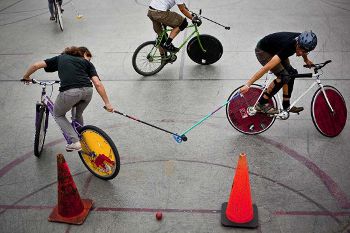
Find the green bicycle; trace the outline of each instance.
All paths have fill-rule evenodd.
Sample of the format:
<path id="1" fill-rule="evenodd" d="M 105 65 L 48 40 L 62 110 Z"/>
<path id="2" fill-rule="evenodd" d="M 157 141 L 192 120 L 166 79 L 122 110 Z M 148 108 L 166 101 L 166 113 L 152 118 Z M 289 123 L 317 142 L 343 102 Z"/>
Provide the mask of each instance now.
<path id="1" fill-rule="evenodd" d="M 167 39 L 168 34 L 171 30 L 163 26 L 163 31 L 157 38 L 155 41 L 148 41 L 141 44 L 135 51 L 132 58 L 132 65 L 136 72 L 144 76 L 150 76 L 159 72 L 166 64 L 175 62 L 177 58 L 176 53 L 178 52 L 170 52 L 166 51 L 160 47 L 160 44 Z M 208 65 L 217 62 L 221 57 L 223 53 L 223 47 L 220 41 L 216 38 L 210 35 L 199 33 L 197 25 L 193 23 L 186 27 L 193 29 L 192 33 L 188 36 L 185 39 L 179 47 L 179 50 L 184 47 L 187 42 L 187 53 L 191 60 L 202 65 Z M 206 19 L 215 23 L 216 22 L 202 16 L 201 17 L 201 9 L 197 17 Z M 231 27 L 225 27 L 228 31 Z"/>

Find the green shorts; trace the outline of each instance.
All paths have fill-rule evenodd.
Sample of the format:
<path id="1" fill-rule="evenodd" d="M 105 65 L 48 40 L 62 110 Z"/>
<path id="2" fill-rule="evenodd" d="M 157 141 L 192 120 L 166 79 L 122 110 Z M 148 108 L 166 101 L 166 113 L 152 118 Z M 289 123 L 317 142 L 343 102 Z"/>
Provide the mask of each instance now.
<path id="1" fill-rule="evenodd" d="M 185 18 L 183 17 L 179 14 L 175 12 L 169 11 L 161 11 L 157 10 L 149 9 L 147 16 L 150 18 L 153 24 L 154 31 L 158 34 L 160 34 L 162 31 L 162 24 L 166 26 L 173 27 L 171 28 L 179 27 L 182 23 Z"/>

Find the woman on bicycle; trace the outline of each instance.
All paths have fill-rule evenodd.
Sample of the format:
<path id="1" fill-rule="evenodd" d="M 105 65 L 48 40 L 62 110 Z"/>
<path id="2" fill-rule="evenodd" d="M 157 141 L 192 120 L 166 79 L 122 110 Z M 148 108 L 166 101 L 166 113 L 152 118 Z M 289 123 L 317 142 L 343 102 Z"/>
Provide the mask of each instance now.
<path id="1" fill-rule="evenodd" d="M 179 9 L 188 19 L 192 20 L 192 22 L 197 24 L 197 26 L 201 26 L 201 21 L 196 15 L 192 15 L 189 11 L 185 5 L 184 0 L 152 0 L 150 3 L 148 12 L 147 16 L 152 20 L 153 26 L 154 31 L 159 35 L 161 34 L 162 30 L 162 25 L 169 26 L 173 28 L 170 33 L 169 37 L 164 41 L 161 42 L 161 47 L 166 50 L 172 52 L 176 52 L 179 50 L 172 43 L 173 39 L 177 36 L 179 32 L 184 30 L 188 25 L 187 19 L 177 13 L 169 10 L 175 5 L 177 5 Z"/>
<path id="2" fill-rule="evenodd" d="M 252 84 L 263 76 L 267 72 L 271 70 L 277 78 L 272 82 L 270 84 L 267 89 L 259 100 L 256 106 L 256 111 L 271 114 L 277 114 L 279 111 L 268 104 L 268 100 L 278 92 L 283 86 L 283 108 L 287 111 L 290 105 L 290 100 L 294 84 L 294 78 L 289 76 L 299 72 L 291 66 L 288 58 L 294 54 L 298 57 L 302 56 L 306 65 L 311 67 L 312 63 L 307 56 L 310 51 L 314 50 L 317 44 L 317 36 L 311 31 L 306 31 L 301 33 L 287 32 L 278 32 L 266 36 L 259 41 L 255 49 L 256 56 L 258 60 L 263 66 L 258 72 L 254 74 L 240 90 L 242 94 L 248 91 L 251 84 Z M 303 110 L 303 107 L 299 107 L 293 106 L 288 112 L 298 113 Z"/>
<path id="3" fill-rule="evenodd" d="M 113 107 L 110 103 L 104 87 L 101 82 L 94 66 L 90 61 L 92 56 L 89 50 L 85 47 L 77 47 L 73 46 L 65 49 L 61 55 L 50 58 L 43 61 L 38 61 L 30 66 L 23 77 L 23 79 L 30 81 L 30 76 L 39 69 L 44 68 L 46 72 L 54 72 L 58 71 L 58 75 L 60 80 L 60 92 L 57 97 L 54 106 L 54 116 L 57 123 L 60 127 L 70 138 L 73 143 L 66 145 L 66 149 L 68 152 L 81 150 L 81 146 L 78 135 L 77 135 L 72 126 L 66 117 L 66 113 L 74 107 L 76 108 L 76 120 L 83 126 L 83 112 L 90 102 L 93 94 L 93 87 L 92 83 L 101 97 L 108 111 L 113 111 Z"/>

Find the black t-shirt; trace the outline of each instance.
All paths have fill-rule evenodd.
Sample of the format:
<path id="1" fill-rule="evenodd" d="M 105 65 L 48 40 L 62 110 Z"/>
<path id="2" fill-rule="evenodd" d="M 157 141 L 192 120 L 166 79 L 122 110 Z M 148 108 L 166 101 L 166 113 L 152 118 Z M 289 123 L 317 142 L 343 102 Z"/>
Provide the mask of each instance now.
<path id="1" fill-rule="evenodd" d="M 266 52 L 267 52 L 273 55 L 277 55 L 282 61 L 293 55 L 296 51 L 296 42 L 297 44 L 296 38 L 302 33 L 290 32 L 278 32 L 266 36 L 260 40 L 257 46 L 259 48 Z"/>
<path id="2" fill-rule="evenodd" d="M 45 69 L 46 72 L 54 72 L 58 71 L 58 75 L 61 82 L 60 85 L 59 91 L 63 92 L 64 91 L 74 88 L 88 87 L 92 87 L 92 83 L 90 79 L 94 76 L 98 76 L 95 68 L 93 64 L 89 61 L 81 57 L 77 57 L 65 54 L 57 56 L 44 60 L 47 66 Z"/>

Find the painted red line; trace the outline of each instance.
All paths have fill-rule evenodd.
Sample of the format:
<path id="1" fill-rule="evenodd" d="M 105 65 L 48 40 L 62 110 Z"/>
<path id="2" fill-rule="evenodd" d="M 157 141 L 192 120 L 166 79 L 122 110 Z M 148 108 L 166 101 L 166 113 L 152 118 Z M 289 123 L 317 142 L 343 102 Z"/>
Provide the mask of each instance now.
<path id="1" fill-rule="evenodd" d="M 327 174 L 323 171 L 314 163 L 305 157 L 301 155 L 297 152 L 280 143 L 275 141 L 258 135 L 257 138 L 264 142 L 274 146 L 284 152 L 291 156 L 293 158 L 302 163 L 309 169 L 317 176 L 318 176 L 325 185 L 328 190 L 332 196 L 336 199 L 341 208 L 346 209 L 350 208 L 350 203 L 348 200 L 347 196 L 341 189 L 335 181 Z"/>
<path id="2" fill-rule="evenodd" d="M 221 210 L 198 209 L 164 209 L 142 208 L 129 208 L 107 207 L 96 207 L 92 209 L 92 211 L 105 212 L 109 211 L 116 212 L 134 212 L 138 213 L 147 212 L 155 212 L 159 211 L 171 213 L 199 213 L 216 214 L 221 213 Z M 38 210 L 52 209 L 55 207 L 53 206 L 43 206 L 23 205 L 0 205 L 0 209 L 13 209 L 17 210 L 21 209 Z"/>
<path id="3" fill-rule="evenodd" d="M 93 210 L 95 211 L 105 211 L 124 212 L 157 212 L 157 211 L 173 213 L 201 213 L 214 214 L 221 213 L 221 210 L 217 210 L 201 209 L 163 209 L 143 208 L 123 208 L 105 207 L 98 207 Z"/>
<path id="4" fill-rule="evenodd" d="M 275 214 L 273 215 L 277 215 L 281 216 L 286 215 L 303 216 L 350 216 L 350 212 L 349 211 L 341 212 L 337 212 L 319 211 L 277 211 L 273 213 Z"/>
<path id="5" fill-rule="evenodd" d="M 0 170 L 0 178 L 6 174 L 12 169 L 16 166 L 23 162 L 34 155 L 33 151 L 30 152 L 25 154 L 14 160 L 6 165 L 2 168 Z M 52 146 L 60 143 L 65 140 L 64 139 L 60 139 L 51 142 L 46 145 L 48 146 Z"/>
<path id="6" fill-rule="evenodd" d="M 53 206 L 40 206 L 24 205 L 0 205 L 0 209 L 13 209 L 17 210 L 22 209 L 26 209 L 39 210 L 52 209 L 55 207 Z"/>

